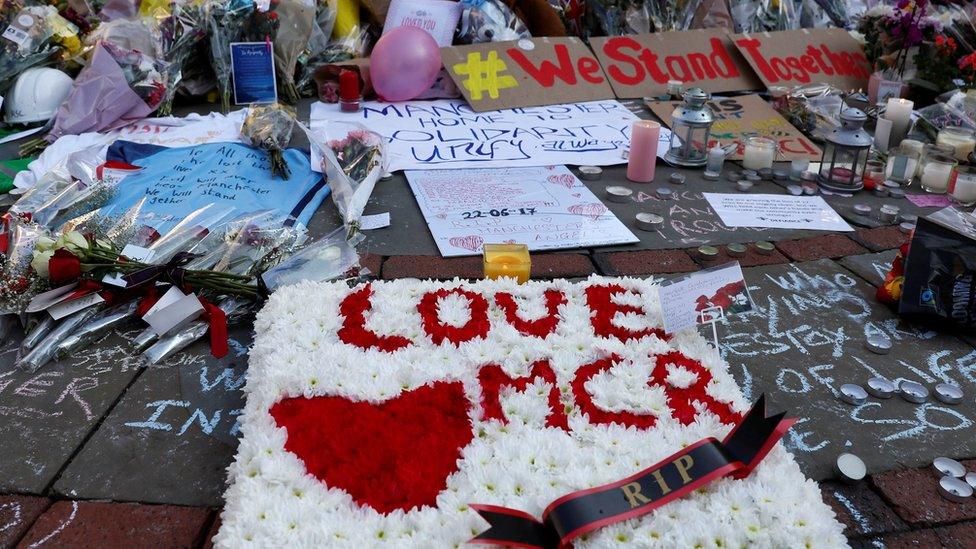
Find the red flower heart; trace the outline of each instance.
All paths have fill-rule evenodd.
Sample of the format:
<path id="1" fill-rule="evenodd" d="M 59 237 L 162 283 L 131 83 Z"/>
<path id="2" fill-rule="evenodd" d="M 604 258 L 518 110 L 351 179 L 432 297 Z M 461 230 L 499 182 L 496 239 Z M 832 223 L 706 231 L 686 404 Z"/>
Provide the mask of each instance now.
<path id="1" fill-rule="evenodd" d="M 277 424 L 287 430 L 286 449 L 303 461 L 308 472 L 331 487 L 343 489 L 360 505 L 366 505 L 383 514 L 399 509 L 405 511 L 418 506 L 435 505 L 437 496 L 446 486 L 447 477 L 457 470 L 461 451 L 473 438 L 468 411 L 469 405 L 460 382 L 435 382 L 378 404 L 366 401 L 354 402 L 342 397 L 328 396 L 287 398 L 275 404 L 270 411 Z"/>

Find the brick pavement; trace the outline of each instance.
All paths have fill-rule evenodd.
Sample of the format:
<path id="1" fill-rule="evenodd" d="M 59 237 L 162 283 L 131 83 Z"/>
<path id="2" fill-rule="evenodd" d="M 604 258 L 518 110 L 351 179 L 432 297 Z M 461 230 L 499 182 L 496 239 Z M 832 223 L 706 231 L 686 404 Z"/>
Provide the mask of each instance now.
<path id="1" fill-rule="evenodd" d="M 169 547 L 208 547 L 219 526 L 219 509 L 119 502 L 75 501 L 23 495 L 0 496 L 0 547 L 148 546 Z M 853 547 L 976 547 L 976 500 L 962 504 L 945 501 L 937 494 L 937 480 L 927 468 L 885 471 L 852 486 L 829 480 L 820 484 L 823 496 L 845 526 L 845 532 Z M 533 274 L 539 278 L 577 278 L 594 274 L 644 276 L 690 272 L 711 264 L 720 264 L 729 258 L 723 246 L 718 259 L 707 263 L 686 250 L 533 254 Z M 848 256 L 895 248 L 903 242 L 905 236 L 890 227 L 857 231 L 853 236 L 827 235 L 776 243 L 777 251 L 770 255 L 760 255 L 750 248 L 745 257 L 737 258 L 744 267 Z M 364 261 L 374 276 L 389 279 L 406 277 L 453 278 L 478 278 L 482 274 L 480 257 L 448 259 L 417 256 L 380 257 L 371 254 Z M 976 459 L 971 456 L 950 456 L 962 459 L 970 470 L 976 470 Z"/>

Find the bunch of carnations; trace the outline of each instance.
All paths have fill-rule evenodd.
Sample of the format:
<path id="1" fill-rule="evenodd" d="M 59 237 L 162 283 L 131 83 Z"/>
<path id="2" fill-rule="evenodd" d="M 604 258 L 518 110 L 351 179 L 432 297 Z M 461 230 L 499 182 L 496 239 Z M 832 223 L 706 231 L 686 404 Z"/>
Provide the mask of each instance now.
<path id="1" fill-rule="evenodd" d="M 250 140 L 251 145 L 261 148 L 267 152 L 270 160 L 272 177 L 277 175 L 287 180 L 290 176 L 290 171 L 283 154 L 284 150 L 290 141 L 296 121 L 294 109 L 280 104 L 275 103 L 268 105 L 252 105 L 249 110 L 242 126 L 242 134 Z"/>

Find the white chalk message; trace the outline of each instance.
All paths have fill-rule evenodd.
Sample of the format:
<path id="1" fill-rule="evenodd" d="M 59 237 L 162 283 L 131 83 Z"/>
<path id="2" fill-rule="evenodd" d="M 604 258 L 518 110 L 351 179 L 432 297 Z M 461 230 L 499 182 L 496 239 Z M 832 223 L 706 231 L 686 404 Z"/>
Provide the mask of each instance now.
<path id="1" fill-rule="evenodd" d="M 820 196 L 805 197 L 765 194 L 733 194 L 703 193 L 703 197 L 707 200 L 724 224 L 730 227 L 758 227 L 839 231 L 854 231 Z"/>
<path id="2" fill-rule="evenodd" d="M 515 167 L 533 167 L 559 164 L 604 166 L 626 163 L 624 153 L 629 150 L 631 126 L 638 117 L 618 101 L 598 101 L 474 113 L 464 100 L 439 100 L 435 101 L 388 103 L 366 102 L 361 110 L 350 113 L 341 112 L 336 104 L 314 103 L 311 112 L 312 130 L 326 130 L 331 122 L 358 123 L 385 138 L 388 145 L 389 170 Z M 666 152 L 670 132 L 662 127 L 660 140 Z M 313 167 L 321 165 L 317 158 L 313 158 Z"/>

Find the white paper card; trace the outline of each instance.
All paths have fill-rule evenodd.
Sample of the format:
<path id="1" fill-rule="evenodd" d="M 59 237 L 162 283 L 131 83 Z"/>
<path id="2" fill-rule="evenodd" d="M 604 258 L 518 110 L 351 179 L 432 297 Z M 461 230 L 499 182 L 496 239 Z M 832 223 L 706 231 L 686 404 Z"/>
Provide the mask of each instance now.
<path id="1" fill-rule="evenodd" d="M 766 194 L 729 194 L 703 193 L 704 197 L 719 216 L 724 224 L 730 227 L 757 227 L 837 231 L 854 231 L 820 196 L 806 197 Z"/>
<path id="2" fill-rule="evenodd" d="M 123 249 L 120 255 L 131 260 L 144 263 L 149 263 L 154 255 L 155 251 L 143 247 L 127 244 Z M 120 287 L 126 287 L 127 283 L 123 278 L 124 275 L 121 272 L 103 276 L 102 282 L 108 284 Z"/>
<path id="3" fill-rule="evenodd" d="M 53 319 L 58 320 L 88 307 L 104 302 L 104 299 L 97 293 L 91 293 L 78 298 L 64 302 L 59 303 L 47 309 Z"/>
<path id="4" fill-rule="evenodd" d="M 389 5 L 383 30 L 384 34 L 395 28 L 403 26 L 411 26 L 421 28 L 430 34 L 440 47 L 452 46 L 453 37 L 462 9 L 462 5 L 456 1 L 436 0 L 392 0 Z"/>
<path id="5" fill-rule="evenodd" d="M 481 254 L 483 243 L 524 243 L 532 250 L 541 250 L 588 247 L 638 242 L 638 240 L 590 190 L 565 166 L 437 171 L 407 171 L 406 176 L 441 253 L 445 257 Z"/>
<path id="6" fill-rule="evenodd" d="M 157 334 L 161 336 L 197 318 L 205 310 L 195 294 L 185 294 L 174 286 L 142 317 L 147 322 Z M 170 296 L 164 304 L 160 306 L 166 296 Z"/>
<path id="7" fill-rule="evenodd" d="M 25 310 L 28 313 L 35 313 L 44 310 L 61 301 L 73 291 L 78 286 L 77 282 L 71 284 L 56 288 L 37 295 L 30 301 Z"/>
<path id="8" fill-rule="evenodd" d="M 10 24 L 6 29 L 1 36 L 19 45 L 23 45 L 30 36 L 28 32 L 20 28 Z"/>
<path id="9" fill-rule="evenodd" d="M 349 113 L 341 112 L 337 104 L 313 103 L 311 113 L 311 130 L 324 130 L 333 122 L 356 122 L 384 137 L 388 143 L 389 171 L 406 170 L 437 170 L 442 169 L 534 167 L 561 164 L 606 166 L 626 163 L 622 153 L 629 148 L 631 125 L 639 118 L 619 102 L 611 100 L 474 113 L 463 99 L 390 103 L 365 102 L 362 109 Z M 313 146 L 312 169 L 321 170 L 321 158 Z M 662 141 L 666 143 L 671 132 L 661 127 Z"/>
<path id="10" fill-rule="evenodd" d="M 360 229 L 365 230 L 370 230 L 388 227 L 391 223 L 390 212 L 382 212 L 384 213 L 369 215 L 363 215 L 360 219 Z"/>
<path id="11" fill-rule="evenodd" d="M 702 311 L 715 307 L 721 307 L 725 316 L 752 310 L 752 304 L 739 262 L 734 262 L 729 264 L 698 272 L 679 279 L 662 283 L 659 293 L 665 331 L 671 334 L 698 325 Z"/>

